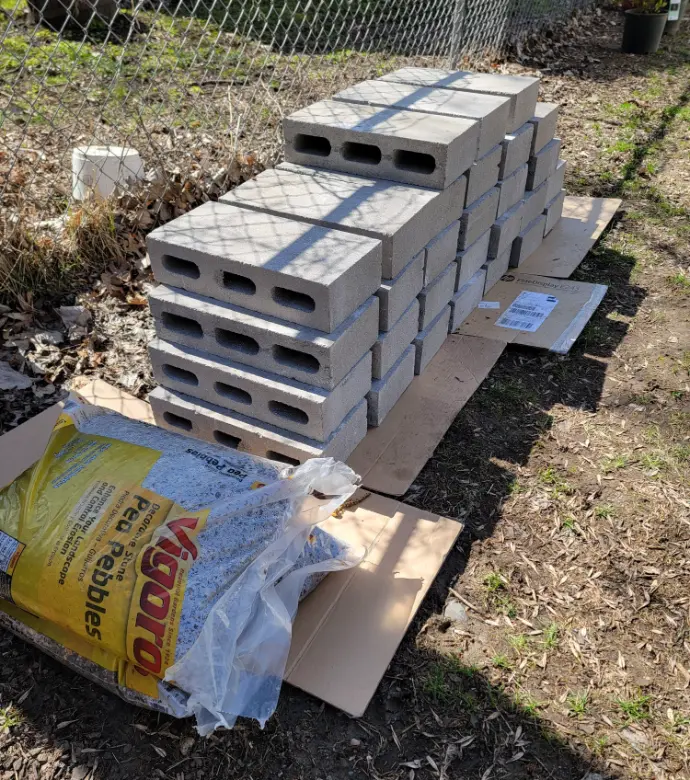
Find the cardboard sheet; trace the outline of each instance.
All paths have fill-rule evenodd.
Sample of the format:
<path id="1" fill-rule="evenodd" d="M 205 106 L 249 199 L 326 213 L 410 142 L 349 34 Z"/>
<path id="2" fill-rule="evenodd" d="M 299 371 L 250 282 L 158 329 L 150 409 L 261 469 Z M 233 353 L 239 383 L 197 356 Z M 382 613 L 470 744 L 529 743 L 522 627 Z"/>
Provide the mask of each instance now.
<path id="1" fill-rule="evenodd" d="M 478 337 L 476 333 L 471 336 L 450 336 L 422 374 L 415 379 L 379 427 L 369 429 L 367 435 L 349 458 L 348 463 L 361 477 L 364 488 L 391 495 L 403 495 L 431 456 L 454 419 L 485 378 L 504 350 L 506 340 L 495 340 Z"/>
<path id="2" fill-rule="evenodd" d="M 463 335 L 480 335 L 492 339 L 545 349 L 562 354 L 567 353 L 600 303 L 607 289 L 604 285 L 558 279 L 521 273 L 508 273 L 488 292 L 485 298 L 457 331 Z"/>
<path id="3" fill-rule="evenodd" d="M 341 518 L 330 518 L 322 525 L 343 539 L 369 548 L 363 563 L 355 569 L 331 574 L 300 606 L 294 626 L 293 639 L 285 677 L 286 681 L 354 716 L 363 714 L 422 601 L 462 529 L 460 523 L 412 508 L 396 500 L 360 490 Z M 0 438 L 0 487 L 7 485 L 41 456 L 61 407 L 57 404 Z M 97 380 L 79 388 L 78 392 L 85 400 L 116 410 L 133 418 L 152 422 L 149 404 Z"/>
<path id="4" fill-rule="evenodd" d="M 519 272 L 561 278 L 569 278 L 596 242 L 622 203 L 620 199 L 566 196 L 563 211 L 563 217 L 538 248 L 519 268 Z"/>

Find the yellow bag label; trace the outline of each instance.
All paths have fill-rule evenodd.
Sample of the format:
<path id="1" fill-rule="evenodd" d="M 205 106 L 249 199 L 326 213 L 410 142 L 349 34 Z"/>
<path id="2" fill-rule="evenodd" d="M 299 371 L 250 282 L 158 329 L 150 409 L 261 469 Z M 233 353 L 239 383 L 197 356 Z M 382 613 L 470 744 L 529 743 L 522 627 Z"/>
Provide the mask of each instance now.
<path id="1" fill-rule="evenodd" d="M 40 632 L 118 675 L 120 684 L 157 698 L 157 683 L 173 663 L 181 610 L 188 573 L 198 554 L 196 538 L 206 522 L 208 510 L 193 513 L 141 486 L 161 452 L 113 439 L 78 432 L 68 414 L 58 419 L 43 459 L 0 496 L 0 596 L 23 610 L 24 615 L 7 605 L 2 608 Z"/>

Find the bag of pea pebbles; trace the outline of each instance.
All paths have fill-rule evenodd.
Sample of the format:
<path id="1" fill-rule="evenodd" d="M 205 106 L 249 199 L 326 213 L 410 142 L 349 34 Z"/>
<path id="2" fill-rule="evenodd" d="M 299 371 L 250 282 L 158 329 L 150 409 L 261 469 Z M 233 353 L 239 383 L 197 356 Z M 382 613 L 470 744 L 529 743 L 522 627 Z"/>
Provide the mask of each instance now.
<path id="1" fill-rule="evenodd" d="M 289 467 L 195 440 L 71 399 L 58 419 L 42 459 L 0 493 L 0 623 L 74 669 L 134 703 L 180 717 L 195 715 L 200 734 L 233 725 L 238 716 L 254 717 L 263 725 L 275 709 L 291 639 L 291 629 L 298 602 L 328 571 L 356 566 L 362 555 L 316 527 L 354 492 L 356 476 L 348 467 L 331 459 L 313 459 L 299 467 Z"/>

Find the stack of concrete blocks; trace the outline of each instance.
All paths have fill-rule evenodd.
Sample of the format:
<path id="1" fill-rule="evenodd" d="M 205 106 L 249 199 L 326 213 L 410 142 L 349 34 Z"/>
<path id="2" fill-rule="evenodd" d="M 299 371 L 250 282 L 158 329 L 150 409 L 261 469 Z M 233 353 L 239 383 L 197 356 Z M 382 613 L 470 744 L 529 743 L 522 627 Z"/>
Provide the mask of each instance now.
<path id="1" fill-rule="evenodd" d="M 379 240 L 221 203 L 209 202 L 152 232 L 147 240 L 154 275 L 161 284 L 149 296 L 157 337 L 149 347 L 154 376 L 159 385 L 149 396 L 157 424 L 269 458 L 290 463 L 328 454 L 344 461 L 367 431 L 367 395 L 371 388 L 371 349 L 378 335 L 379 301 L 375 294 L 381 282 L 382 246 Z"/>
<path id="2" fill-rule="evenodd" d="M 159 286 L 149 297 L 158 336 L 149 349 L 158 386 L 149 397 L 158 424 L 276 460 L 299 463 L 309 457 L 328 455 L 345 460 L 370 427 L 380 424 L 410 384 L 513 261 L 519 264 L 535 240 L 537 222 L 541 237 L 558 221 L 564 167 L 556 165 L 560 143 L 555 137 L 555 108 L 537 103 L 538 79 L 409 68 L 360 84 L 291 115 L 284 122 L 286 162 L 164 226 L 149 235 L 149 254 Z"/>
<path id="3" fill-rule="evenodd" d="M 556 225 L 561 216 L 565 194 L 563 190 L 565 162 L 559 159 L 561 141 L 555 137 L 558 112 L 557 105 L 537 102 L 539 79 L 498 74 L 485 74 L 418 68 L 404 68 L 382 77 L 379 81 L 394 82 L 399 91 L 398 96 L 410 109 L 445 112 L 452 109 L 452 98 L 435 98 L 433 107 L 427 90 L 442 90 L 459 94 L 475 93 L 478 106 L 493 98 L 507 98 L 509 102 L 505 136 L 487 134 L 486 143 L 480 144 L 478 159 L 469 170 L 465 207 L 462 218 L 458 258 L 458 292 L 480 268 L 485 274 L 483 293 L 487 293 L 509 268 L 518 266 L 537 249 L 543 239 Z M 464 291 L 470 300 L 477 294 L 472 284 Z M 450 323 L 456 327 L 462 320 Z"/>

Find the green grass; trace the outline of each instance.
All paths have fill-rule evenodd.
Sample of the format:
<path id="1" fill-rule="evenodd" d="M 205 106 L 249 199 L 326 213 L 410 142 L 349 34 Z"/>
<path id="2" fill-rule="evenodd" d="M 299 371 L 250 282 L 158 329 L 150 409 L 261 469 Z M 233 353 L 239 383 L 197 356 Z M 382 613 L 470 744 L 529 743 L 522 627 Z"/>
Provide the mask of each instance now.
<path id="1" fill-rule="evenodd" d="M 609 504 L 603 504 L 605 505 L 600 505 L 595 508 L 595 517 L 603 519 L 609 519 L 613 517 L 614 513 L 614 508 Z"/>
<path id="2" fill-rule="evenodd" d="M 568 707 L 568 712 L 573 716 L 577 717 L 586 714 L 588 706 L 588 692 L 583 692 L 581 693 L 570 693 L 566 700 Z"/>
<path id="3" fill-rule="evenodd" d="M 575 518 L 568 516 L 562 520 L 560 526 L 561 530 L 565 530 L 572 533 L 576 533 L 576 528 L 575 524 L 576 524 Z"/>
<path id="4" fill-rule="evenodd" d="M 553 622 L 543 631 L 543 644 L 548 649 L 554 649 L 559 646 L 560 638 L 560 628 L 557 623 Z"/>
<path id="5" fill-rule="evenodd" d="M 651 718 L 650 705 L 652 699 L 652 695 L 645 695 L 639 692 L 630 699 L 616 699 L 615 702 L 629 722 L 635 722 Z"/>
<path id="6" fill-rule="evenodd" d="M 10 729 L 20 724 L 23 720 L 23 715 L 10 704 L 10 705 L 0 709 L 0 732 L 5 733 L 9 732 Z"/>
<path id="7" fill-rule="evenodd" d="M 678 291 L 686 292 L 690 292 L 690 277 L 681 271 L 669 277 L 668 280 L 671 286 Z"/>
<path id="8" fill-rule="evenodd" d="M 491 660 L 493 666 L 500 669 L 510 670 L 513 666 L 509 659 L 503 654 L 496 654 Z"/>
<path id="9" fill-rule="evenodd" d="M 507 637 L 507 641 L 514 650 L 519 653 L 524 652 L 528 648 L 529 642 L 528 637 L 524 634 L 517 634 L 515 635 L 510 635 Z"/>
<path id="10" fill-rule="evenodd" d="M 556 497 L 573 495 L 574 489 L 558 472 L 555 468 L 550 466 L 538 473 L 538 478 L 541 484 L 550 487 L 552 495 Z"/>
<path id="11" fill-rule="evenodd" d="M 530 693 L 520 689 L 514 694 L 514 703 L 516 708 L 520 711 L 529 716 L 534 717 L 538 714 L 539 709 L 543 707 L 543 703 L 538 700 Z"/>
<path id="12" fill-rule="evenodd" d="M 602 464 L 602 471 L 605 473 L 611 473 L 617 470 L 625 468 L 628 463 L 628 458 L 624 455 L 614 456 L 605 458 Z"/>
<path id="13" fill-rule="evenodd" d="M 476 666 L 463 664 L 457 657 L 446 657 L 430 664 L 423 678 L 422 687 L 427 696 L 441 702 L 454 702 L 468 708 L 467 693 L 464 689 L 463 681 L 473 680 L 479 670 Z"/>
<path id="14" fill-rule="evenodd" d="M 640 467 L 647 471 L 663 471 L 668 465 L 664 456 L 660 453 L 656 452 L 648 453 L 641 456 L 638 462 L 639 462 Z"/>
<path id="15" fill-rule="evenodd" d="M 497 572 L 491 572 L 484 577 L 483 584 L 489 593 L 495 593 L 498 591 L 506 588 L 507 580 L 502 575 Z"/>

